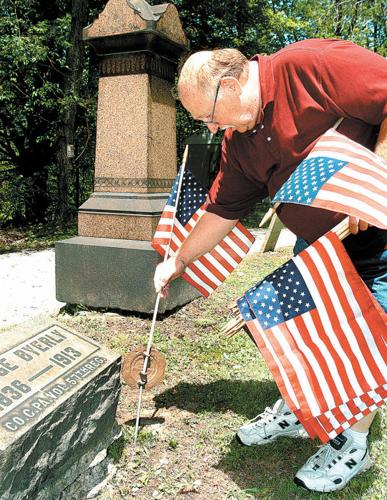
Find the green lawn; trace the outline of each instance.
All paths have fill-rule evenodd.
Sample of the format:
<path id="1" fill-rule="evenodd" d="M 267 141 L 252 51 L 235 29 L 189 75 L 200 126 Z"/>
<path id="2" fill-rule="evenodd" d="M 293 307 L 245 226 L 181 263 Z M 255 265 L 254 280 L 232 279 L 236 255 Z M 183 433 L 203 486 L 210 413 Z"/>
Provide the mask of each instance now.
<path id="1" fill-rule="evenodd" d="M 144 393 L 142 412 L 145 424 L 140 434 L 137 446 L 133 446 L 134 422 L 137 400 L 137 391 L 124 385 L 118 413 L 119 422 L 123 425 L 123 439 L 111 447 L 110 453 L 116 460 L 118 472 L 111 486 L 100 495 L 99 499 L 137 498 L 142 499 L 238 499 L 257 498 L 274 499 L 323 498 L 327 496 L 309 493 L 293 485 L 293 477 L 297 470 L 318 447 L 318 441 L 284 439 L 260 448 L 240 447 L 234 439 L 235 432 L 242 423 L 254 416 L 277 398 L 278 393 L 264 362 L 255 346 L 243 331 L 231 339 L 222 338 L 218 331 L 229 317 L 227 306 L 235 301 L 248 287 L 290 258 L 290 250 L 248 257 L 242 265 L 209 300 L 199 299 L 159 321 L 156 329 L 154 346 L 165 354 L 167 362 L 166 377 L 161 385 Z M 79 313 L 65 314 L 58 318 L 70 326 L 91 336 L 123 355 L 135 346 L 146 343 L 150 325 L 149 318 L 83 310 Z M 345 490 L 329 497 L 348 499 L 381 499 L 387 497 L 386 483 L 386 445 L 381 439 L 383 427 L 380 415 L 372 427 L 371 444 L 375 465 L 371 470 L 353 480 Z"/>

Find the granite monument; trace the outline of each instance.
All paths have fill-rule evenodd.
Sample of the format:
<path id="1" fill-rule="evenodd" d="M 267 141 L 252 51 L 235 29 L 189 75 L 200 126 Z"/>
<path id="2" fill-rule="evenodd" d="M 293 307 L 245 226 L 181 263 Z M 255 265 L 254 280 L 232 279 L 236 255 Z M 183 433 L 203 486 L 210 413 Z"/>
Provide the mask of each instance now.
<path id="1" fill-rule="evenodd" d="M 84 29 L 84 40 L 97 52 L 99 63 L 99 80 L 94 193 L 79 209 L 78 236 L 56 244 L 56 283 L 58 300 L 69 303 L 151 313 L 155 302 L 153 283 L 154 270 L 161 257 L 149 245 L 177 171 L 176 154 L 176 123 L 175 102 L 172 94 L 178 58 L 187 50 L 188 42 L 182 28 L 176 8 L 171 4 L 151 6 L 144 0 L 110 0 L 94 23 Z M 197 292 L 182 279 L 171 284 L 169 298 L 161 302 L 160 311 L 170 310 L 197 297 Z"/>

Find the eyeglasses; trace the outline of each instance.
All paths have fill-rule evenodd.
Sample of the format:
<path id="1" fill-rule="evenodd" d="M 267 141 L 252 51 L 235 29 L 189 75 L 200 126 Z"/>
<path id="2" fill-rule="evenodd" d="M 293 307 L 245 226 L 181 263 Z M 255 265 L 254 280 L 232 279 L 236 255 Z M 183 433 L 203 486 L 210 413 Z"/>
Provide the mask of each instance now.
<path id="1" fill-rule="evenodd" d="M 216 88 L 215 96 L 211 113 L 210 118 L 208 121 L 201 120 L 203 125 L 206 125 L 204 126 L 215 124 L 213 125 L 218 125 L 218 122 L 216 122 L 212 119 L 214 119 L 214 114 L 218 96 L 220 87 L 221 79 L 219 79 Z"/>

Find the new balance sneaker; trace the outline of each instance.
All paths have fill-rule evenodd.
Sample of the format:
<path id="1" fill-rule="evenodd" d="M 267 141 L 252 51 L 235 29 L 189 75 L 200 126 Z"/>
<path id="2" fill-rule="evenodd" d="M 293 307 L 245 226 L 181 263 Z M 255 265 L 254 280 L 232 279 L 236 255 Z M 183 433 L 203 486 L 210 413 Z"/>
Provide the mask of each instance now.
<path id="1" fill-rule="evenodd" d="M 349 429 L 330 441 L 319 449 L 305 464 L 297 473 L 294 479 L 296 484 L 310 490 L 321 492 L 330 492 L 342 489 L 354 476 L 371 467 L 372 463 L 368 450 L 366 434 L 360 435 L 360 433 L 354 432 Z"/>
<path id="2" fill-rule="evenodd" d="M 273 441 L 282 436 L 289 437 L 308 437 L 308 435 L 296 416 L 290 410 L 283 399 L 279 399 L 271 408 L 267 407 L 262 413 L 240 428 L 236 436 L 237 441 L 241 444 L 249 446 L 254 445 L 262 445 Z"/>

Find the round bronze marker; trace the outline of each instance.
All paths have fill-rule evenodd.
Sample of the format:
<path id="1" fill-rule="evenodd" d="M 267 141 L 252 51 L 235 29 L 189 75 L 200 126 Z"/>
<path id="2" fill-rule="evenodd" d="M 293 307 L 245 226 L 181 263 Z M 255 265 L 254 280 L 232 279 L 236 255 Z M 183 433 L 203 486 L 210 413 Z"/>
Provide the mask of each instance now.
<path id="1" fill-rule="evenodd" d="M 149 389 L 160 383 L 164 377 L 166 362 L 163 354 L 154 348 L 151 349 L 146 376 L 144 379 L 141 374 L 144 363 L 144 357 L 146 350 L 146 346 L 139 346 L 123 357 L 123 362 L 121 370 L 121 379 L 128 385 L 134 387 L 139 385 L 139 382 L 145 389 Z"/>

